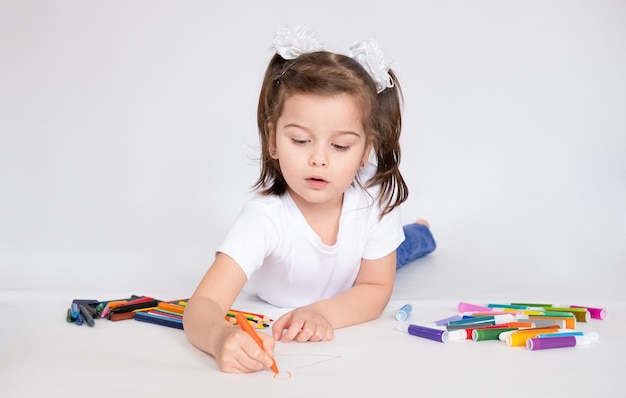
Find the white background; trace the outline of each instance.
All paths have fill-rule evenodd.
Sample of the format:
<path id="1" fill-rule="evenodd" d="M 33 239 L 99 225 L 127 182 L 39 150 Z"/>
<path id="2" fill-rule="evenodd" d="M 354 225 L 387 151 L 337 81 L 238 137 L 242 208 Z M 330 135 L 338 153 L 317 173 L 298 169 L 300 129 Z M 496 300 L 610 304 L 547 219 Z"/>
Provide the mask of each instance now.
<path id="1" fill-rule="evenodd" d="M 118 290 L 138 294 L 168 291 L 179 297 L 190 295 L 211 261 L 215 247 L 247 198 L 258 174 L 256 106 L 262 75 L 272 54 L 271 43 L 276 26 L 306 23 L 332 51 L 346 52 L 352 41 L 375 38 L 393 61 L 405 95 L 402 168 L 411 196 L 402 209 L 405 223 L 421 217 L 430 221 L 439 246 L 435 253 L 399 271 L 398 285 L 403 274 L 421 273 L 412 296 L 504 297 L 508 291 L 521 298 L 529 288 L 588 293 L 588 297 L 625 299 L 626 273 L 626 1 L 326 1 L 211 2 L 207 1 L 40 1 L 0 0 L 0 289 Z"/>

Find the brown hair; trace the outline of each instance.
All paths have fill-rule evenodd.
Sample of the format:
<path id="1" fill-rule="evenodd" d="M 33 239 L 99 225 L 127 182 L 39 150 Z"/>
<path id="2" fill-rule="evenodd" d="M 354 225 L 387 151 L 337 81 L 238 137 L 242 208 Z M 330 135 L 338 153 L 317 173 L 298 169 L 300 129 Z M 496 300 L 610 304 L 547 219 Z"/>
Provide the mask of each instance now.
<path id="1" fill-rule="evenodd" d="M 285 100 L 295 94 L 310 94 L 326 96 L 342 93 L 354 96 L 359 103 L 363 116 L 363 124 L 367 139 L 374 149 L 377 157 L 378 168 L 373 177 L 367 182 L 367 186 L 381 185 L 381 193 L 378 199 L 384 216 L 408 198 L 408 188 L 399 170 L 402 95 L 400 87 L 393 71 L 388 71 L 395 85 L 377 94 L 376 85 L 368 73 L 360 64 L 350 57 L 325 51 L 302 54 L 294 60 L 285 60 L 279 54 L 275 54 L 268 65 L 262 85 L 258 103 L 257 118 L 261 144 L 261 173 L 253 187 L 266 195 L 280 195 L 286 192 L 287 185 L 280 170 L 278 160 L 272 158 L 269 152 L 271 137 L 270 125 L 275 125 L 282 112 Z"/>

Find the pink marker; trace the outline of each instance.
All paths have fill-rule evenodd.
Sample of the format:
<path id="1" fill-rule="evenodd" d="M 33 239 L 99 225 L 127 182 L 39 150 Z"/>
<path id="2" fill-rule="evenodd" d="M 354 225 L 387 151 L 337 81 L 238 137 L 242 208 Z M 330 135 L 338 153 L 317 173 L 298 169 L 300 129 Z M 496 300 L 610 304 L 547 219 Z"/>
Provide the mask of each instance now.
<path id="1" fill-rule="evenodd" d="M 468 312 L 491 312 L 494 310 L 493 309 L 489 307 L 481 306 L 465 302 L 459 302 L 457 307 L 459 312 L 463 313 Z"/>
<path id="2" fill-rule="evenodd" d="M 593 307 L 581 306 L 572 305 L 569 307 L 574 308 L 586 308 L 589 312 L 591 318 L 604 320 L 607 316 L 607 310 L 602 308 L 595 308 Z"/>

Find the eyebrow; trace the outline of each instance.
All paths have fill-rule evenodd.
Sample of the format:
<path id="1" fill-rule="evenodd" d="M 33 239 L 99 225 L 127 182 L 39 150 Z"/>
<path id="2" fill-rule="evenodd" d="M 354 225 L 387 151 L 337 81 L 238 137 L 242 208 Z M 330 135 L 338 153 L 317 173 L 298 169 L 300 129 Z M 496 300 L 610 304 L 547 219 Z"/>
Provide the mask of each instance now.
<path id="1" fill-rule="evenodd" d="M 355 131 L 351 130 L 339 130 L 334 132 L 336 136 L 337 135 L 353 135 L 359 137 L 361 137 L 361 135 Z M 285 125 L 282 128 L 293 127 L 303 130 L 310 133 L 310 129 L 306 127 L 296 123 L 289 123 Z"/>

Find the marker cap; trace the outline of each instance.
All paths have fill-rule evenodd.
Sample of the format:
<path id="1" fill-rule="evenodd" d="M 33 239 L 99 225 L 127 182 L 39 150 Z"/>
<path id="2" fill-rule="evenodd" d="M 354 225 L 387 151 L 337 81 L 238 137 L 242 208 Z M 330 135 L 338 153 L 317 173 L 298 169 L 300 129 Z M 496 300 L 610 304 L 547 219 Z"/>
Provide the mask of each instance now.
<path id="1" fill-rule="evenodd" d="M 410 304 L 406 304 L 400 308 L 396 313 L 395 316 L 398 321 L 404 321 L 408 319 L 408 318 L 411 314 L 412 310 L 412 306 Z"/>

